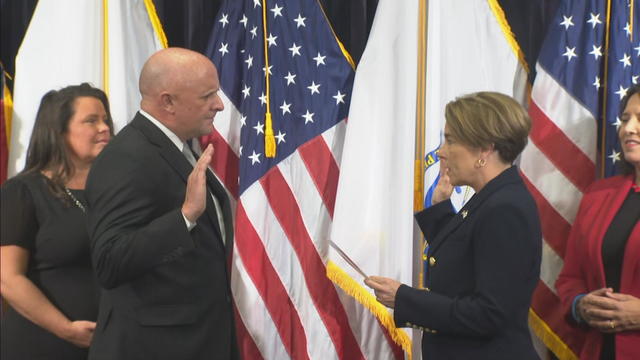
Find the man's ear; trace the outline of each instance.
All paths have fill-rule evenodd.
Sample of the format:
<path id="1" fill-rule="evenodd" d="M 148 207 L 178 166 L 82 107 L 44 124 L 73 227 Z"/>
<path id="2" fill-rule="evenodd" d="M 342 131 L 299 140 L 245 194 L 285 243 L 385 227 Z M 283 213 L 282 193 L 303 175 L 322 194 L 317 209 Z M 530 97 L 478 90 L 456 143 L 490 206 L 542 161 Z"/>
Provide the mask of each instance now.
<path id="1" fill-rule="evenodd" d="M 175 98 L 170 94 L 166 92 L 164 92 L 160 94 L 160 100 L 162 108 L 166 111 L 172 114 L 176 113 L 175 112 Z"/>

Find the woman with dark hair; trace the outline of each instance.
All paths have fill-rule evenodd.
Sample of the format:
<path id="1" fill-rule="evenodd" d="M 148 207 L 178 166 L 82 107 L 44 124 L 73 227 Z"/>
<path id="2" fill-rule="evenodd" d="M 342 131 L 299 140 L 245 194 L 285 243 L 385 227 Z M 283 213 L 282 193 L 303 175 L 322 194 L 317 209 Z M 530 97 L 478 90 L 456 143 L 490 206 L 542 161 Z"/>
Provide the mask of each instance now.
<path id="1" fill-rule="evenodd" d="M 114 134 L 107 96 L 100 90 L 85 83 L 46 93 L 40 104 L 28 149 L 25 169 L 18 175 L 6 181 L 0 190 L 1 205 L 0 267 L 2 296 L 10 306 L 1 318 L 1 359 L 86 359 L 96 321 L 98 304 L 98 287 L 90 264 L 89 239 L 85 222 L 85 203 L 83 192 L 88 172 L 93 161 Z"/>
<path id="2" fill-rule="evenodd" d="M 444 143 L 439 150 L 441 178 L 433 197 L 432 206 L 414 215 L 429 244 L 424 289 L 417 289 L 387 278 L 372 275 L 364 282 L 375 290 L 376 298 L 383 304 L 394 309 L 394 319 L 397 326 L 410 327 L 422 330 L 422 355 L 431 359 L 539 359 L 532 344 L 527 321 L 532 294 L 539 280 L 541 253 L 541 231 L 535 203 L 513 163 L 526 144 L 531 122 L 525 110 L 512 97 L 492 92 L 480 92 L 461 97 L 447 104 L 445 111 Z M 451 202 L 452 186 L 468 185 L 475 190 L 475 194 L 456 215 Z"/>
<path id="3" fill-rule="evenodd" d="M 620 122 L 618 136 L 623 154 L 622 175 L 600 180 L 591 185 L 583 197 L 570 234 L 564 259 L 564 266 L 555 285 L 569 319 L 586 338 L 579 359 L 640 359 L 640 84 L 630 89 L 621 103 Z"/>

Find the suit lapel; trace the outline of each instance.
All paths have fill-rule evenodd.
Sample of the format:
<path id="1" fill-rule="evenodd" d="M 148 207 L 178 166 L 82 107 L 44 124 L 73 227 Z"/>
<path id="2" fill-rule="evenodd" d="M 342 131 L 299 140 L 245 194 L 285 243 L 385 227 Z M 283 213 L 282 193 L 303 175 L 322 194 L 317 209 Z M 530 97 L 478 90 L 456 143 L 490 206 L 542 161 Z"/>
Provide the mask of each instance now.
<path id="1" fill-rule="evenodd" d="M 228 248 L 231 243 L 231 239 L 233 239 L 233 234 L 232 217 L 229 198 L 227 193 L 222 185 L 215 176 L 209 169 L 206 174 L 207 176 L 207 183 L 210 190 L 218 201 L 222 211 L 223 219 L 223 225 L 225 228 L 225 243 Z M 216 224 L 217 222 L 217 216 L 216 218 Z"/>
<path id="2" fill-rule="evenodd" d="M 130 125 L 143 133 L 151 143 L 158 147 L 160 154 L 165 160 L 178 174 L 182 180 L 186 183 L 192 168 L 192 166 L 171 140 L 157 127 L 149 120 L 139 113 L 137 113 Z"/>
<path id="3" fill-rule="evenodd" d="M 130 125 L 142 132 L 148 139 L 153 144 L 158 147 L 159 153 L 165 160 L 177 173 L 186 185 L 188 177 L 193 169 L 193 167 L 189 162 L 184 155 L 166 135 L 162 131 L 143 115 L 137 113 Z M 214 230 L 222 242 L 221 232 L 219 228 L 214 204 L 210 196 L 207 196 L 206 213 L 212 225 Z M 207 173 L 207 184 L 221 204 L 225 218 L 226 219 L 223 203 L 225 203 L 227 208 L 229 207 L 226 195 L 222 196 L 218 195 L 218 191 L 213 191 L 216 187 L 211 185 L 216 184 L 218 189 L 222 186 L 214 180 L 213 184 L 210 178 L 209 170 Z"/>
<path id="4" fill-rule="evenodd" d="M 484 186 L 479 193 L 474 194 L 470 200 L 463 207 L 438 234 L 435 238 L 429 245 L 429 254 L 434 254 L 437 249 L 449 238 L 449 235 L 474 215 L 482 203 L 494 193 L 507 184 L 522 181 L 515 166 L 512 166 L 504 171 Z"/>

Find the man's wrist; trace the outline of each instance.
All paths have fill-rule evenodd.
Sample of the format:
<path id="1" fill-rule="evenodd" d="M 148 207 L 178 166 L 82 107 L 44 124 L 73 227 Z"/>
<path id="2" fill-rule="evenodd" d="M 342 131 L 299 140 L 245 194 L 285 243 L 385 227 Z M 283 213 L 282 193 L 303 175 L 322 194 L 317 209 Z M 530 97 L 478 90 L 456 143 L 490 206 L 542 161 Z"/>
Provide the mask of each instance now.
<path id="1" fill-rule="evenodd" d="M 184 213 L 182 210 L 181 213 L 185 222 L 187 228 L 190 232 L 196 225 L 196 222 L 194 222 L 190 221 Z"/>

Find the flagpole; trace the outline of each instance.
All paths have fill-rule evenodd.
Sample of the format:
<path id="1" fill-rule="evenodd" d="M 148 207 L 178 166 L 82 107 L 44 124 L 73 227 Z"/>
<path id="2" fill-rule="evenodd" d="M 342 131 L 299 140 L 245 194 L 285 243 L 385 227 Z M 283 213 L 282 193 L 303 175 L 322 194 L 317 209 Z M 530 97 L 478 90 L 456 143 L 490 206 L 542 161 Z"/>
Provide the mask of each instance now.
<path id="1" fill-rule="evenodd" d="M 426 75 L 427 27 L 427 0 L 419 0 L 419 7 L 418 31 L 417 76 L 416 107 L 415 132 L 414 161 L 414 203 L 413 209 L 416 213 L 424 208 L 424 183 L 425 165 L 424 161 L 425 153 L 425 111 Z M 421 259 L 426 245 L 424 237 L 421 232 L 418 236 L 419 241 L 417 249 Z M 419 260 L 418 287 L 422 289 L 424 282 L 424 269 L 422 265 L 422 260 Z"/>
<path id="2" fill-rule="evenodd" d="M 109 15 L 108 12 L 108 0 L 103 0 L 103 66 L 102 70 L 103 80 L 103 89 L 108 98 L 109 95 L 109 25 L 108 20 Z"/>

